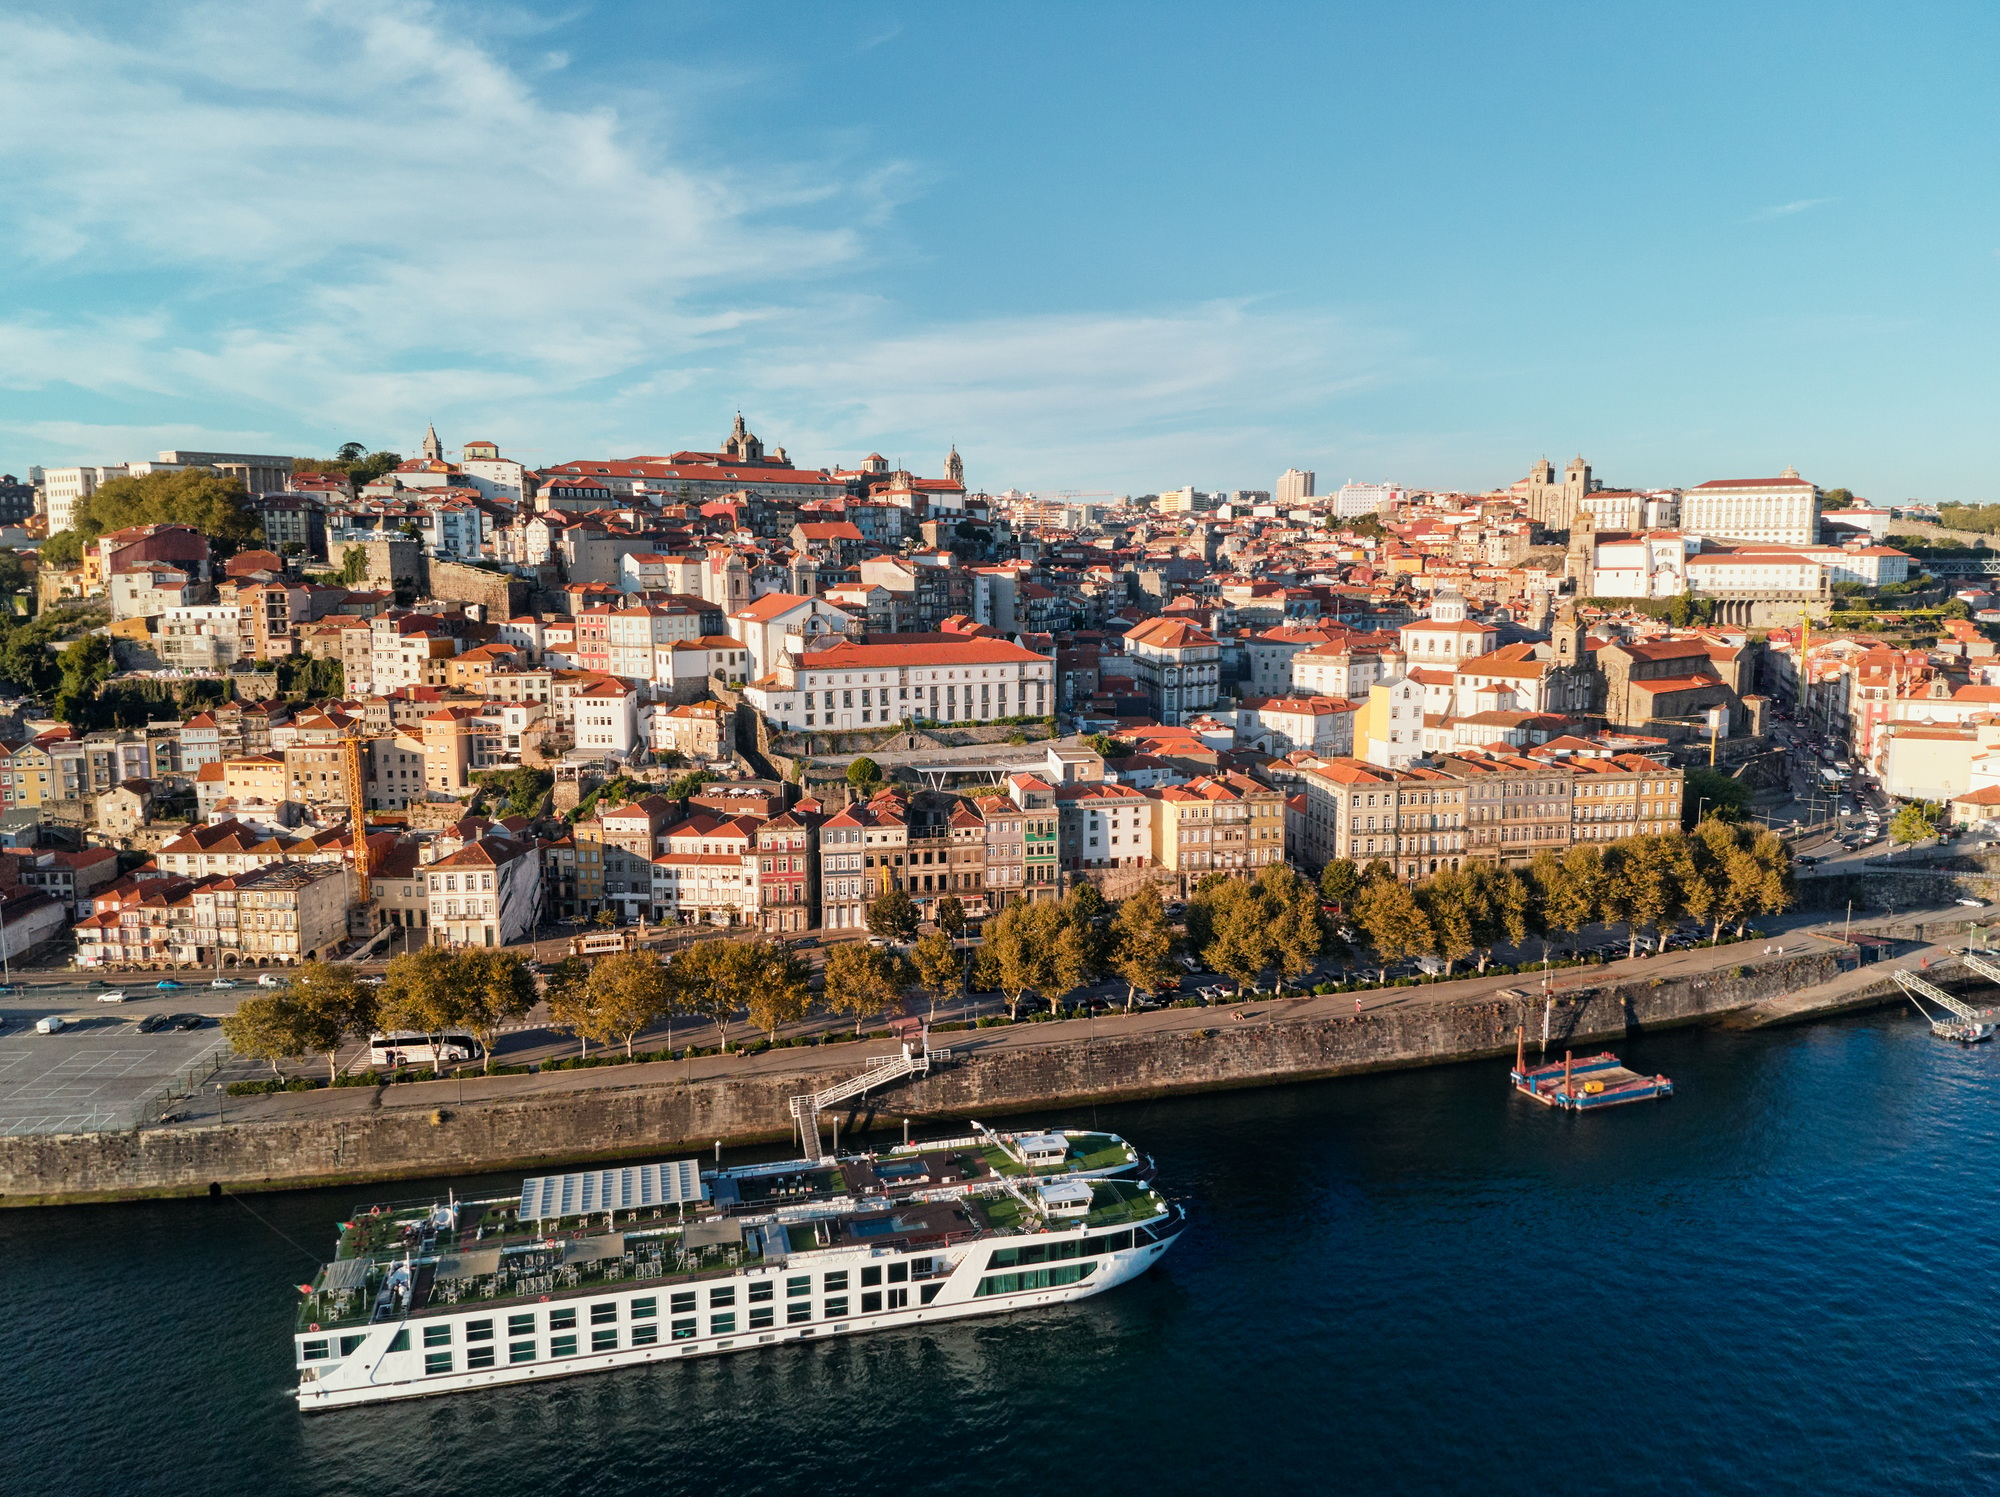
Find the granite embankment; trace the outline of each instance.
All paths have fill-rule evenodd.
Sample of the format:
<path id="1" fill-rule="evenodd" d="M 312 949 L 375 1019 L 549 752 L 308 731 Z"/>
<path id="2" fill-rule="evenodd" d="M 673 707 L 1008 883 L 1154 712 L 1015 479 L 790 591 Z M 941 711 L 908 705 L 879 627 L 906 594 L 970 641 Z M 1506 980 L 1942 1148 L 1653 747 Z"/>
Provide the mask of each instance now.
<path id="1" fill-rule="evenodd" d="M 459 1102 L 449 1082 L 389 1088 L 378 1105 L 349 1115 L 0 1139 L 0 1204 L 23 1205 L 270 1189 L 530 1167 L 785 1138 L 791 1131 L 789 1098 L 853 1074 L 851 1063 L 841 1069 L 677 1080 L 672 1065 L 604 1070 L 602 1086 Z M 1678 976 L 1576 984 L 1545 1001 L 1532 984 L 1459 1000 L 1287 1019 L 1284 1004 L 1268 1005 L 1255 1023 L 1236 1020 L 1234 1007 L 1189 1012 L 1190 1028 L 1090 1036 L 1083 1023 L 1048 1026 L 1046 1042 L 989 1044 L 986 1030 L 957 1035 L 953 1063 L 866 1097 L 842 1122 L 849 1131 L 882 1119 L 952 1120 L 1052 1109 L 1089 1100 L 1118 1100 L 1264 1085 L 1513 1054 L 1518 1029 L 1536 1050 L 1611 1042 L 1634 1030 L 1704 1022 L 1827 983 L 1853 967 L 1853 957 L 1825 950 Z"/>

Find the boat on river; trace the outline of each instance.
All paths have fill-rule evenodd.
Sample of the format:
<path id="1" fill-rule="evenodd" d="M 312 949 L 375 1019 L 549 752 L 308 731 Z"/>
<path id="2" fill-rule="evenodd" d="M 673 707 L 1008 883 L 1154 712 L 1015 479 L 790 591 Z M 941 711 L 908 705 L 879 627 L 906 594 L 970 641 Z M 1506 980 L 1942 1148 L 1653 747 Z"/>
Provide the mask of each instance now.
<path id="1" fill-rule="evenodd" d="M 692 1159 L 529 1178 L 513 1196 L 372 1205 L 340 1224 L 336 1255 L 302 1291 L 295 1336 L 298 1405 L 306 1411 L 439 1394 L 1025 1309 L 1088 1297 L 1128 1281 L 1156 1264 L 1185 1225 L 1184 1213 L 1151 1186 L 1152 1162 L 1117 1134 L 1080 1130 L 1005 1133 L 974 1126 L 971 1134 L 875 1151 L 706 1171 Z"/>

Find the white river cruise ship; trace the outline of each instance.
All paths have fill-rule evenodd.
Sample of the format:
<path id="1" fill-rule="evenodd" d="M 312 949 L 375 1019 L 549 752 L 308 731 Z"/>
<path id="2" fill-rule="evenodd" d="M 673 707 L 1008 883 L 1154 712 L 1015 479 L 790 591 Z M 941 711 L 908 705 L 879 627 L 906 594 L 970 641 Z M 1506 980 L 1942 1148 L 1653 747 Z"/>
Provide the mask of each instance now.
<path id="1" fill-rule="evenodd" d="M 1093 1295 L 1135 1277 L 1157 1262 L 1184 1225 L 1184 1214 L 1150 1186 L 1151 1162 L 1116 1134 L 1075 1130 L 1004 1134 L 974 1125 L 970 1135 L 869 1153 L 706 1171 L 688 1160 L 527 1179 L 518 1197 L 370 1207 L 341 1225 L 337 1254 L 303 1290 L 295 1338 L 299 1406 L 309 1412 L 1042 1306 Z"/>

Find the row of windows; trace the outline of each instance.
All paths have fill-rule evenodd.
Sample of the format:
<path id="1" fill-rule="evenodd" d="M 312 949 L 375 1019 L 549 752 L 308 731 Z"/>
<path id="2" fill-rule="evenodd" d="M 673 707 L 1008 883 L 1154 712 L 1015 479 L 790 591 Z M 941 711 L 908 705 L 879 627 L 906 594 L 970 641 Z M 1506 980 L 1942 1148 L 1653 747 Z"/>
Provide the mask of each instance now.
<path id="1" fill-rule="evenodd" d="M 1134 1244 L 1134 1233 L 1130 1229 L 1101 1236 L 995 1249 L 988 1260 L 988 1268 L 1006 1268 L 1094 1256 L 1128 1250 Z"/>
<path id="2" fill-rule="evenodd" d="M 1091 1275 L 1096 1265 L 1091 1262 L 1040 1269 L 989 1275 L 982 1277 L 975 1291 L 975 1297 L 1008 1294 L 1065 1285 L 1077 1282 Z"/>

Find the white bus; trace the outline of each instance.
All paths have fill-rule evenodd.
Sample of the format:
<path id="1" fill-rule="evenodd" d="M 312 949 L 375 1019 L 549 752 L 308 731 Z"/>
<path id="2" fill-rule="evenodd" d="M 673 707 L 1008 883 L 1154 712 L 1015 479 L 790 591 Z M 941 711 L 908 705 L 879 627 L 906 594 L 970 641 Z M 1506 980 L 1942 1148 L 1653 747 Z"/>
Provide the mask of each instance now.
<path id="1" fill-rule="evenodd" d="M 448 1031 L 437 1037 L 420 1032 L 398 1031 L 389 1033 L 373 1033 L 370 1038 L 370 1063 L 374 1066 L 398 1067 L 415 1065 L 432 1066 L 481 1059 L 484 1050 L 474 1037 L 464 1032 Z"/>

